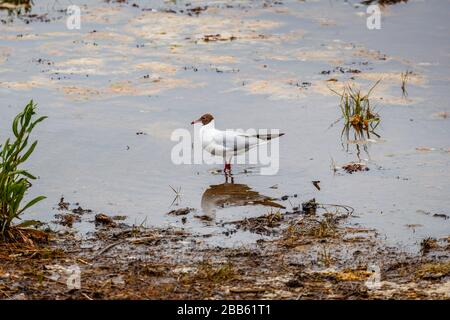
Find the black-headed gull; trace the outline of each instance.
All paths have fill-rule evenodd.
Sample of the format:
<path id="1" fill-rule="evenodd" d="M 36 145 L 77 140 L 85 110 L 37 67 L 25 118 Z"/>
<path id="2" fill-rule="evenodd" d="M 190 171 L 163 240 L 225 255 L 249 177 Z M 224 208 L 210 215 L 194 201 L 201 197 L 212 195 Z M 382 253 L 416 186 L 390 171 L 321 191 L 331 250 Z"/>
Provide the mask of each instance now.
<path id="1" fill-rule="evenodd" d="M 191 123 L 193 125 L 197 123 L 201 123 L 200 133 L 202 144 L 202 148 L 214 156 L 223 156 L 225 165 L 224 166 L 224 174 L 231 173 L 231 161 L 232 157 L 246 152 L 252 148 L 267 142 L 272 139 L 281 137 L 285 133 L 267 134 L 257 134 L 251 135 L 236 131 L 229 130 L 225 131 L 219 130 L 215 128 L 214 117 L 210 114 L 207 113 Z"/>

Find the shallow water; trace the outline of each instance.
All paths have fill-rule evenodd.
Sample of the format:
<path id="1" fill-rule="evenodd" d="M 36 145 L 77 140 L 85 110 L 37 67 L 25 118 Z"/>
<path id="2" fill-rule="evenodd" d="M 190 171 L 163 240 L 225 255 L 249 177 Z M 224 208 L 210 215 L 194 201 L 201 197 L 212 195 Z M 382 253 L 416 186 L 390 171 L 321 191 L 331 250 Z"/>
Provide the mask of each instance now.
<path id="1" fill-rule="evenodd" d="M 219 234 L 213 238 L 219 243 L 250 243 L 261 237 L 247 232 L 224 236 L 218 223 L 264 214 L 275 208 L 241 201 L 215 210 L 213 221 L 203 222 L 193 216 L 205 214 L 204 196 L 212 186 L 224 183 L 224 176 L 210 173 L 219 165 L 173 165 L 170 159 L 172 130 L 176 128 L 192 129 L 189 122 L 206 112 L 214 114 L 218 128 L 277 128 L 286 133 L 280 140 L 280 169 L 277 175 L 237 174 L 233 180 L 262 196 L 278 199 L 285 195 L 299 195 L 277 203 L 288 209 L 312 198 L 321 203 L 345 204 L 355 208 L 355 216 L 350 222 L 376 228 L 387 243 L 413 250 L 422 238 L 447 236 L 450 231 L 450 219 L 432 217 L 436 213 L 449 215 L 450 199 L 450 119 L 438 116 L 440 112 L 450 112 L 450 83 L 449 1 L 413 1 L 383 8 L 382 30 L 367 30 L 364 6 L 355 6 L 356 2 L 324 1 L 285 1 L 281 4 L 255 1 L 192 1 L 187 2 L 136 1 L 137 6 L 99 1 L 41 1 L 32 7 L 31 14 L 46 14 L 50 22 L 31 21 L 1 11 L 0 19 L 13 20 L 0 24 L 0 102 L 2 110 L 0 139 L 5 140 L 12 117 L 32 98 L 39 104 L 39 112 L 50 117 L 34 133 L 40 144 L 29 163 L 30 171 L 41 178 L 34 183 L 30 196 L 42 194 L 48 196 L 27 217 L 51 222 L 60 197 L 96 211 L 114 215 L 126 215 L 128 223 L 182 226 L 195 232 Z M 338 78 L 337 86 L 352 77 L 365 89 L 377 80 L 384 79 L 373 95 L 382 120 L 377 131 L 381 138 L 368 146 L 369 154 L 362 153 L 360 157 L 369 159 L 370 171 L 351 174 L 335 173 L 330 168 L 332 159 L 339 165 L 358 159 L 353 145 L 346 153 L 340 141 L 341 123 L 328 128 L 339 116 L 338 99 L 327 87 L 329 78 Z M 81 30 L 67 30 L 63 10 L 72 3 L 82 8 Z M 167 216 L 166 212 L 179 207 L 196 208 L 183 225 L 180 217 Z M 407 85 L 408 97 L 402 97 L 400 73 L 407 70 L 415 72 Z M 188 16 L 185 8 L 208 5 L 208 10 Z M 203 36 L 219 33 L 226 41 L 203 41 Z M 362 73 L 321 72 L 337 68 L 358 69 Z M 181 188 L 181 198 L 172 206 L 175 194 L 170 187 Z M 85 220 L 78 228 L 88 230 L 92 225 Z M 312 180 L 320 180 L 320 192 L 312 185 Z M 242 172 L 245 166 L 236 166 L 234 172 Z"/>

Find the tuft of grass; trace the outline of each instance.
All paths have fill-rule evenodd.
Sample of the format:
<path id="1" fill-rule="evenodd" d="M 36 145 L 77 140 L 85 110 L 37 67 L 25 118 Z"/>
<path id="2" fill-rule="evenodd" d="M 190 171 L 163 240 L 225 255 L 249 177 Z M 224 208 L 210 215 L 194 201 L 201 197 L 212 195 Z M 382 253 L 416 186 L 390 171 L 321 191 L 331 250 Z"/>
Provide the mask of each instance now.
<path id="1" fill-rule="evenodd" d="M 321 251 L 317 252 L 317 263 L 326 267 L 330 267 L 333 264 L 334 260 L 332 256 L 331 252 L 324 247 L 322 247 Z"/>
<path id="2" fill-rule="evenodd" d="M 35 114 L 36 105 L 31 100 L 25 107 L 14 119 L 12 125 L 12 129 L 14 136 L 12 140 L 9 137 L 0 148 L 0 233 L 4 238 L 14 219 L 20 219 L 20 216 L 29 208 L 46 197 L 38 196 L 22 206 L 23 199 L 31 185 L 30 181 L 37 178 L 20 167 L 30 156 L 36 148 L 37 142 L 36 140 L 28 147 L 30 135 L 35 126 L 46 118 L 45 115 L 36 119 Z"/>
<path id="3" fill-rule="evenodd" d="M 344 126 L 341 132 L 341 139 L 343 141 L 345 137 L 347 141 L 347 152 L 351 134 L 353 134 L 352 141 L 362 141 L 371 138 L 371 135 L 375 135 L 376 137 L 380 137 L 375 131 L 381 120 L 379 114 L 375 111 L 370 102 L 370 96 L 374 89 L 381 82 L 381 78 L 369 89 L 367 93 L 364 93 L 353 84 L 347 84 L 341 92 L 338 92 L 330 88 L 331 91 L 340 97 L 340 101 L 339 105 L 342 116 L 331 125 L 332 126 L 344 119 Z M 357 151 L 359 158 L 360 150 L 359 143 L 356 143 Z M 363 143 L 365 152 L 368 152 L 367 145 Z"/>
<path id="4" fill-rule="evenodd" d="M 437 262 L 438 263 L 428 263 L 421 266 L 415 273 L 416 277 L 426 279 L 436 279 L 448 276 L 450 275 L 450 262 L 445 262 L 441 263 Z"/>
<path id="5" fill-rule="evenodd" d="M 181 186 L 175 188 L 169 185 L 169 186 L 172 190 L 174 192 L 175 196 L 170 206 L 171 208 L 173 205 L 178 206 L 180 201 L 181 201 Z"/>
<path id="6" fill-rule="evenodd" d="M 223 264 L 217 267 L 212 266 L 209 262 L 204 261 L 198 265 L 197 275 L 201 278 L 206 279 L 215 283 L 220 282 L 234 278 L 236 274 L 234 267 L 230 262 Z"/>
<path id="7" fill-rule="evenodd" d="M 357 133 L 367 132 L 367 136 L 374 131 L 379 124 L 381 120 L 379 116 L 374 110 L 370 103 L 370 96 L 372 92 L 381 80 L 378 80 L 369 90 L 366 94 L 363 93 L 353 85 L 349 84 L 345 86 L 342 92 L 338 92 L 332 89 L 331 90 L 340 97 L 340 102 L 339 106 L 341 110 L 342 114 L 341 118 L 338 120 L 344 119 L 345 123 L 345 126 L 342 134 L 348 133 L 352 127 Z"/>
<path id="8" fill-rule="evenodd" d="M 279 226 L 279 223 L 283 218 L 282 214 L 280 210 L 277 210 L 274 212 L 273 213 L 271 209 L 271 212 L 266 215 L 265 218 L 267 221 L 267 226 L 270 227 L 275 227 Z"/>
<path id="9" fill-rule="evenodd" d="M 337 224 L 334 218 L 330 216 L 327 216 L 322 219 L 318 221 L 318 223 L 315 228 L 311 229 L 313 235 L 318 238 L 322 238 L 331 237 L 335 235 L 337 231 Z"/>
<path id="10" fill-rule="evenodd" d="M 433 238 L 429 237 L 424 239 L 423 239 L 420 244 L 421 249 L 420 251 L 422 255 L 425 255 L 430 252 L 430 250 L 434 249 L 438 247 L 437 240 Z"/>
<path id="11" fill-rule="evenodd" d="M 408 93 L 406 87 L 408 81 L 410 76 L 414 73 L 412 71 L 407 70 L 406 72 L 402 72 L 400 76 L 401 76 L 401 88 L 403 96 L 403 97 L 407 97 L 408 95 Z"/>

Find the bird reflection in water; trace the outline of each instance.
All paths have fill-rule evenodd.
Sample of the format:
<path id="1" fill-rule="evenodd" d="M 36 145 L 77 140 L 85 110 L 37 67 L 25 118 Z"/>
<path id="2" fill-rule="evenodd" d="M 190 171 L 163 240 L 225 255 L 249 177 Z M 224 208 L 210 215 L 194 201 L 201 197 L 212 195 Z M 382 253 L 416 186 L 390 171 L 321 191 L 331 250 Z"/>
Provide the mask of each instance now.
<path id="1" fill-rule="evenodd" d="M 247 184 L 235 184 L 233 179 L 231 183 L 227 182 L 216 185 L 212 185 L 202 194 L 201 205 L 204 214 L 210 218 L 210 220 L 214 220 L 215 218 L 216 209 L 220 209 L 232 207 L 247 206 L 265 206 L 275 208 L 280 208 L 284 209 L 285 207 L 275 202 L 273 198 L 262 195 L 256 191 L 252 190 Z"/>

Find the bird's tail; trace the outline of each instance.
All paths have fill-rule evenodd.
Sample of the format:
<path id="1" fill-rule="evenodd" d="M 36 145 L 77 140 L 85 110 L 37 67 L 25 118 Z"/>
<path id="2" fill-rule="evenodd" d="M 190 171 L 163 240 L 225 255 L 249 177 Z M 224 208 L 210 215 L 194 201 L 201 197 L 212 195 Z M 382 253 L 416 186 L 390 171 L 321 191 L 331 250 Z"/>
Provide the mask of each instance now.
<path id="1" fill-rule="evenodd" d="M 278 138 L 284 135 L 284 133 L 279 133 L 275 134 L 260 134 L 252 135 L 255 137 L 262 140 L 269 141 L 272 139 Z"/>

